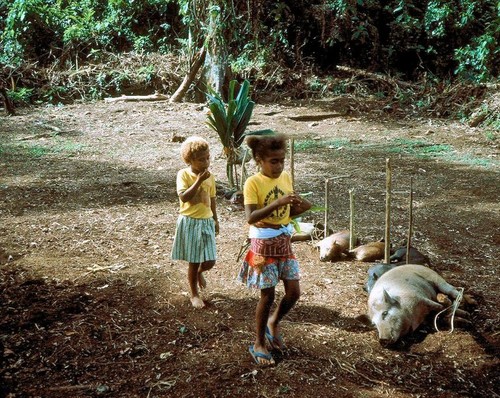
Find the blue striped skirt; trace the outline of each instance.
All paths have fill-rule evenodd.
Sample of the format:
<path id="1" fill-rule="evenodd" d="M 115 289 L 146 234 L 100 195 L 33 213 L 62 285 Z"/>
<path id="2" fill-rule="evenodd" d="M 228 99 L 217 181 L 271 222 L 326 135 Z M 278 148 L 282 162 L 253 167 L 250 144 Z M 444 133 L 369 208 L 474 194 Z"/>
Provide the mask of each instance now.
<path id="1" fill-rule="evenodd" d="M 206 261 L 216 260 L 215 226 L 215 222 L 213 218 L 201 219 L 197 219 L 181 215 L 177 219 L 175 236 L 172 249 L 172 260 L 184 260 L 190 263 L 202 263 Z"/>

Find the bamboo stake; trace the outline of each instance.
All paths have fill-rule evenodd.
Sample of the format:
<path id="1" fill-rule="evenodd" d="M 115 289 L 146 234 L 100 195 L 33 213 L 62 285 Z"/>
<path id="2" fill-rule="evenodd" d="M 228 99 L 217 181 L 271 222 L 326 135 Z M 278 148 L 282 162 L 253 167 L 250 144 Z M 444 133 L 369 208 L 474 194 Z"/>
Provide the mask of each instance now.
<path id="1" fill-rule="evenodd" d="M 390 160 L 388 157 L 386 160 L 386 203 L 385 236 L 385 252 L 384 261 L 387 265 L 390 261 L 390 214 L 391 192 L 391 167 Z"/>
<path id="2" fill-rule="evenodd" d="M 328 235 L 328 218 L 329 208 L 328 204 L 329 190 L 329 179 L 325 179 L 325 195 L 324 204 L 325 210 L 324 229 L 324 237 L 325 239 Z"/>
<path id="3" fill-rule="evenodd" d="M 232 171 L 235 180 L 234 183 L 234 187 L 236 187 L 236 188 L 240 186 L 238 177 L 238 173 L 237 169 L 236 162 L 235 163 L 231 165 L 233 172 Z"/>
<path id="4" fill-rule="evenodd" d="M 410 186 L 409 207 L 409 225 L 407 241 L 406 256 L 406 264 L 409 264 L 410 259 L 410 255 L 411 239 L 412 235 L 413 215 L 413 188 L 412 177 L 410 177 Z"/>
<path id="5" fill-rule="evenodd" d="M 289 141 L 290 149 L 290 172 L 292 183 L 292 188 L 294 185 L 294 140 L 292 137 Z"/>
<path id="6" fill-rule="evenodd" d="M 354 249 L 355 241 L 354 218 L 354 189 L 350 189 L 349 191 L 350 203 L 350 229 L 349 227 L 350 232 L 349 237 L 350 235 L 349 244 L 349 250 L 353 250 Z"/>
<path id="7" fill-rule="evenodd" d="M 243 154 L 243 158 L 241 166 L 241 179 L 240 190 L 243 191 L 244 185 L 246 178 L 246 166 L 245 166 L 249 148 L 245 148 L 245 150 Z"/>

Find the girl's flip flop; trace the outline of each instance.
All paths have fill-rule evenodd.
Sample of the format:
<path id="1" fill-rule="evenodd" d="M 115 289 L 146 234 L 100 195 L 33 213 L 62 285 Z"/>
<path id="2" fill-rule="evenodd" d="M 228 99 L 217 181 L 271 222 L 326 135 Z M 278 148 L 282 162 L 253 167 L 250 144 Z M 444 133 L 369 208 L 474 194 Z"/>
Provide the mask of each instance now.
<path id="1" fill-rule="evenodd" d="M 270 365 L 274 365 L 275 363 L 274 359 L 271 354 L 263 354 L 265 353 L 255 351 L 253 345 L 249 346 L 249 351 L 253 358 L 255 362 L 259 365 L 265 365 L 269 366 Z M 268 363 L 262 363 L 259 359 L 260 358 L 265 359 L 265 360 L 270 362 Z"/>
<path id="2" fill-rule="evenodd" d="M 277 350 L 283 353 L 284 350 L 286 350 L 286 347 L 283 342 L 281 335 L 275 336 L 273 336 L 270 332 L 269 328 L 266 326 L 265 336 L 272 348 Z"/>

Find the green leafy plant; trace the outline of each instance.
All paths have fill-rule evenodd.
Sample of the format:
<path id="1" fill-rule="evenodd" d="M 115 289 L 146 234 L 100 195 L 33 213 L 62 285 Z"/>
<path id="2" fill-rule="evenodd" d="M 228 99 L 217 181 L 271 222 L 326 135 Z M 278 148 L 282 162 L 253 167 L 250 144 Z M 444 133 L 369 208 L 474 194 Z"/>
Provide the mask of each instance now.
<path id="1" fill-rule="evenodd" d="M 325 211 L 325 207 L 312 204 L 311 208 L 305 212 L 291 217 L 291 222 L 296 232 L 297 233 L 301 233 L 301 230 L 300 223 L 304 214 L 309 213 L 319 212 L 323 212 Z M 308 192 L 304 193 L 299 193 L 300 196 L 304 198 L 313 194 L 313 192 Z"/>
<path id="2" fill-rule="evenodd" d="M 25 104 L 29 104 L 31 101 L 33 94 L 34 90 L 29 88 L 21 87 L 19 87 L 14 90 L 8 90 L 8 95 L 11 100 L 17 103 Z"/>
<path id="3" fill-rule="evenodd" d="M 207 94 L 210 112 L 208 116 L 207 125 L 217 133 L 223 146 L 223 150 L 227 160 L 226 172 L 229 184 L 233 187 L 237 186 L 237 179 L 235 171 L 235 166 L 246 159 L 241 159 L 241 152 L 239 149 L 244 140 L 246 128 L 252 115 L 255 103 L 251 100 L 249 95 L 250 89 L 250 84 L 246 79 L 242 84 L 237 95 L 235 95 L 237 80 L 232 80 L 229 85 L 228 100 L 226 104 L 220 94 L 210 87 Z"/>

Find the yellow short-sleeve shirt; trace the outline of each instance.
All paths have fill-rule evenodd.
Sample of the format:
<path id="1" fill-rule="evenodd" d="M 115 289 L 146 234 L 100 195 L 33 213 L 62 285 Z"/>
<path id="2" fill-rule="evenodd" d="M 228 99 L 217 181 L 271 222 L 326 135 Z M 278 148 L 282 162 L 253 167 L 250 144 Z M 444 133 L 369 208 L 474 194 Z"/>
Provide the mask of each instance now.
<path id="1" fill-rule="evenodd" d="M 243 192 L 244 196 L 244 204 L 255 204 L 259 209 L 266 206 L 280 197 L 289 194 L 293 192 L 293 187 L 291 179 L 287 172 L 283 171 L 279 177 L 274 179 L 264 175 L 260 172 L 248 178 L 245 183 Z M 267 217 L 261 221 L 271 224 L 278 225 L 284 225 L 290 223 L 290 205 L 280 207 L 274 211 Z"/>
<path id="2" fill-rule="evenodd" d="M 190 201 L 186 202 L 179 200 L 180 204 L 180 214 L 193 218 L 204 219 L 214 217 L 211 208 L 211 198 L 216 197 L 216 188 L 215 179 L 212 174 L 210 177 L 202 182 L 196 194 Z M 189 167 L 180 170 L 177 174 L 176 185 L 177 195 L 185 191 L 194 184 L 197 178 L 197 175 L 193 173 Z"/>

